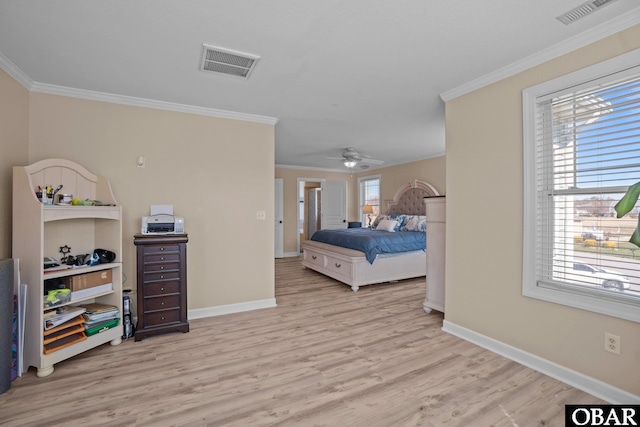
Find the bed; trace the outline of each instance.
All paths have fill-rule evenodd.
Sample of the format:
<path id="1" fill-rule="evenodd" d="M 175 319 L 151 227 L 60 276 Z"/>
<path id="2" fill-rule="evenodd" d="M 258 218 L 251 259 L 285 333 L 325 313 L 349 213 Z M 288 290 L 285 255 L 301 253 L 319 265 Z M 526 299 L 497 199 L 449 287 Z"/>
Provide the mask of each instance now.
<path id="1" fill-rule="evenodd" d="M 323 230 L 314 234 L 311 240 L 304 241 L 301 245 L 303 253 L 302 266 L 311 269 L 349 285 L 353 291 L 357 291 L 360 286 L 425 276 L 427 271 L 425 222 L 422 220 L 426 218 L 425 197 L 439 196 L 438 191 L 431 185 L 423 181 L 413 180 L 398 189 L 392 200 L 385 201 L 386 208 L 382 216 L 377 217 L 374 224 L 391 219 L 399 220 L 394 232 L 360 229 Z M 394 251 L 395 243 L 390 243 L 388 249 L 381 249 L 374 243 L 367 243 L 358 250 L 355 235 L 369 236 L 380 233 L 386 237 L 399 237 L 404 233 L 414 233 L 417 240 L 422 240 L 422 247 Z M 319 241 L 315 238 L 318 233 L 328 236 Z M 409 231 L 402 229 L 401 220 L 409 227 Z M 411 225 L 404 221 L 410 217 Z M 370 251 L 372 245 L 377 247 Z M 341 238 L 348 243 L 340 242 Z M 353 235 L 354 239 L 349 238 Z"/>

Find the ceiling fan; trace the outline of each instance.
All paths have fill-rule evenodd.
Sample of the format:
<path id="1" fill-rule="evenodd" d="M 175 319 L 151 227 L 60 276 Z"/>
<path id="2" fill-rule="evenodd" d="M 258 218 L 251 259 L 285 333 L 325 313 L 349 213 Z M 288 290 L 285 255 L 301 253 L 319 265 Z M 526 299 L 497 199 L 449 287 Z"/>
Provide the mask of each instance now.
<path id="1" fill-rule="evenodd" d="M 342 153 L 342 157 L 326 157 L 327 159 L 342 160 L 343 165 L 348 168 L 355 168 L 359 163 L 363 163 L 362 168 L 368 168 L 368 165 L 382 165 L 385 161 L 379 160 L 371 159 L 371 157 L 365 154 L 358 153 L 353 147 L 349 147 L 344 149 Z"/>

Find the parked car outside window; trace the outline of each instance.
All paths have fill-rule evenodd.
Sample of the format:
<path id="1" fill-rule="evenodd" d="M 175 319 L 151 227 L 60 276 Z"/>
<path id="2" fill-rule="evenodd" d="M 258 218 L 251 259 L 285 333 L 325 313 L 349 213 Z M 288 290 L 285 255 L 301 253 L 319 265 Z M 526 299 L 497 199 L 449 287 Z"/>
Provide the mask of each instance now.
<path id="1" fill-rule="evenodd" d="M 630 289 L 630 284 L 629 279 L 620 272 L 609 270 L 585 263 L 573 263 L 573 269 L 576 274 L 572 274 L 572 279 L 581 284 L 587 284 L 620 290 Z"/>

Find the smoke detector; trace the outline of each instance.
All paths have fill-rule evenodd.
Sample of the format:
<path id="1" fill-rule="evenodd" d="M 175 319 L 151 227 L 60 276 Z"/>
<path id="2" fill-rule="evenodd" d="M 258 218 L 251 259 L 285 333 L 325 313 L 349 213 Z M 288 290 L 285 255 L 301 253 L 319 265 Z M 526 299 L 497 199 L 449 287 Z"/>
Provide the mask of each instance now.
<path id="1" fill-rule="evenodd" d="M 566 25 L 568 25 L 584 17 L 609 4 L 617 0 L 592 0 L 582 4 L 560 16 L 555 18 Z"/>
<path id="2" fill-rule="evenodd" d="M 256 55 L 245 53 L 203 44 L 203 51 L 201 61 L 200 70 L 206 72 L 219 73 L 241 78 L 248 79 L 251 73 L 255 67 L 260 57 Z"/>

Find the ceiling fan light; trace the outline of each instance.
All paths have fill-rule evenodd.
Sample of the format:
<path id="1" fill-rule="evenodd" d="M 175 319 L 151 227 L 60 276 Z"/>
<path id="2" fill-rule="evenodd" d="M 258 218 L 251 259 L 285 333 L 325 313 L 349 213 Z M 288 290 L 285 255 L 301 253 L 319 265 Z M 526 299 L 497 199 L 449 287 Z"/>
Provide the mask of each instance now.
<path id="1" fill-rule="evenodd" d="M 348 168 L 352 168 L 356 166 L 358 162 L 357 160 L 353 159 L 344 159 L 343 162 L 344 166 Z"/>

